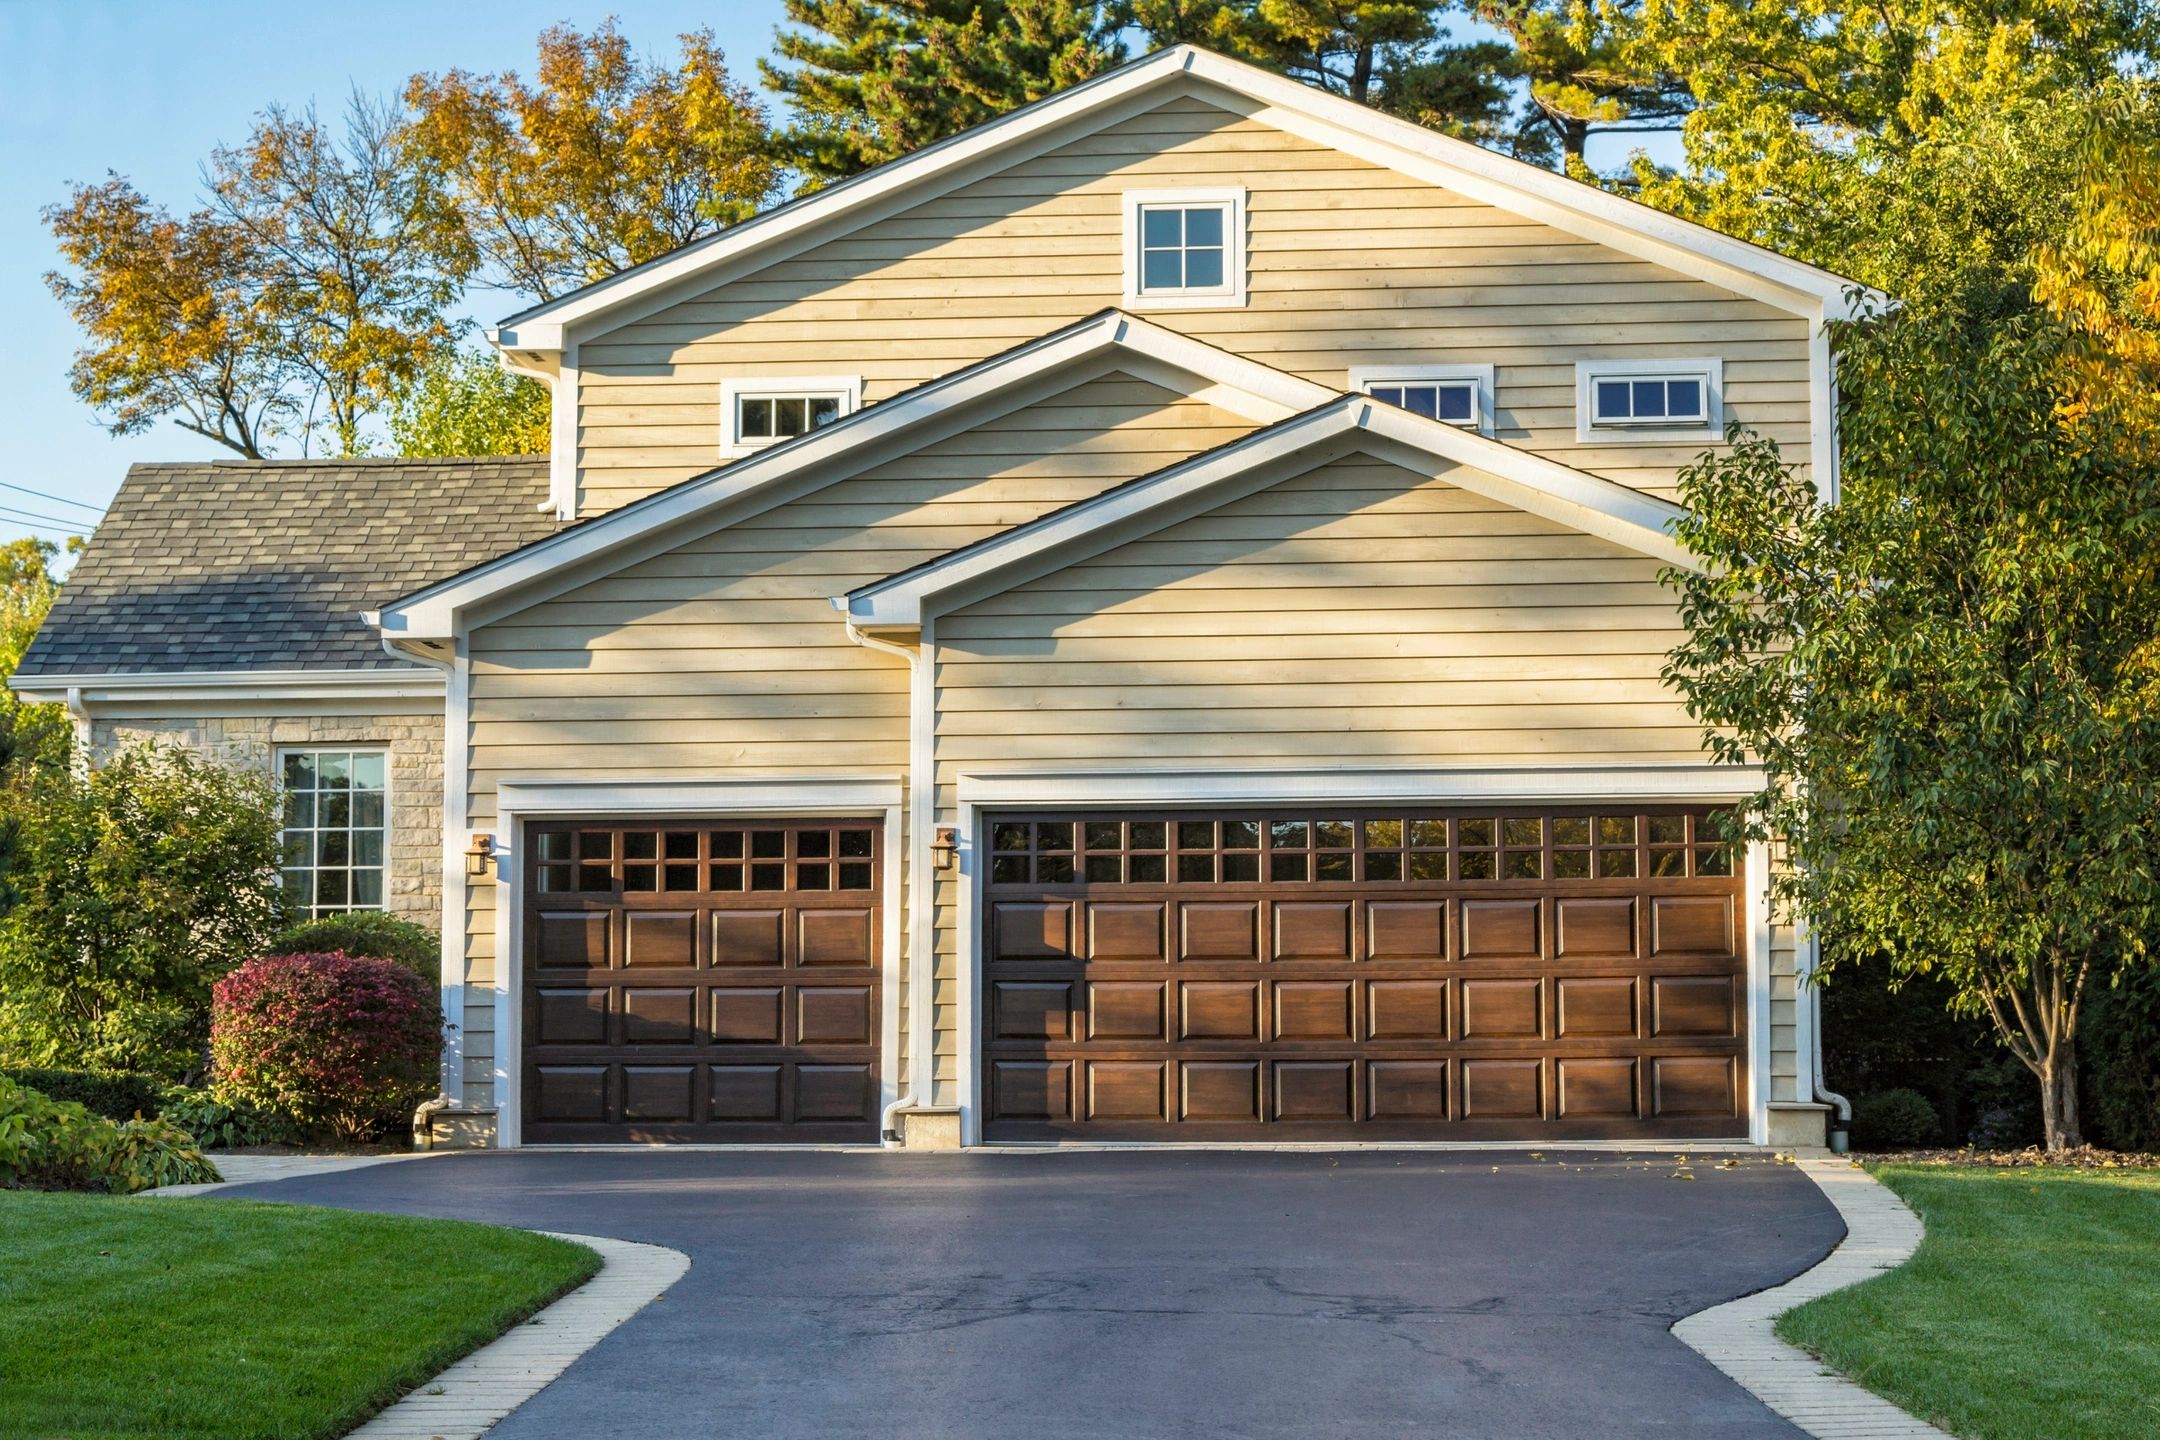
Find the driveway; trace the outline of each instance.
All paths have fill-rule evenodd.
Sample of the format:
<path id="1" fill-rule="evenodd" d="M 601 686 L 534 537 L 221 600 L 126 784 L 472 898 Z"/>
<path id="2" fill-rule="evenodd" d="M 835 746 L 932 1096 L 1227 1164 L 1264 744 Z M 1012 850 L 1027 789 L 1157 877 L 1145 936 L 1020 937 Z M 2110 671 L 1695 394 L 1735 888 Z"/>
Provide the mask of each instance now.
<path id="1" fill-rule="evenodd" d="M 571 1437 L 994 1437 L 1565 1437 L 1800 1435 L 1666 1332 L 1676 1317 L 1789 1278 L 1821 1258 L 1844 1233 L 1835 1211 L 1797 1170 L 1750 1157 L 1727 1170 L 1706 1154 L 1681 1169 L 1667 1154 L 1356 1152 L 755 1153 L 530 1151 L 457 1155 L 227 1190 L 226 1195 L 472 1219 L 662 1243 L 692 1256 L 689 1275 L 491 1433 L 505 1440 Z"/>

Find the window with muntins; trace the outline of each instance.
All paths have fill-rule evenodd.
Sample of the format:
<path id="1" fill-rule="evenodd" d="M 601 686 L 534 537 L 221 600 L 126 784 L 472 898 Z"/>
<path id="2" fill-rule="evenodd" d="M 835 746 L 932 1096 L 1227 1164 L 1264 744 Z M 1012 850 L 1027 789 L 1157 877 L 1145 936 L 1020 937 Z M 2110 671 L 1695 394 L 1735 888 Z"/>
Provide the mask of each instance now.
<path id="1" fill-rule="evenodd" d="M 859 405 L 860 382 L 852 377 L 816 377 L 725 382 L 723 386 L 723 450 L 734 453 L 762 448 L 802 436 L 851 414 Z"/>
<path id="2" fill-rule="evenodd" d="M 1708 423 L 1707 384 L 1701 375 L 1599 377 L 1592 384 L 1594 425 L 1630 426 L 1702 425 Z"/>
<path id="3" fill-rule="evenodd" d="M 284 820 L 281 871 L 286 900 L 296 912 L 310 917 L 384 908 L 389 816 L 386 751 L 328 747 L 282 752 L 280 773 Z"/>
<path id="4" fill-rule="evenodd" d="M 1128 251 L 1125 268 L 1126 303 L 1134 305 L 1233 307 L 1244 303 L 1243 191 L 1225 190 L 1129 192 L 1125 197 Z"/>
<path id="5" fill-rule="evenodd" d="M 1474 428 L 1478 423 L 1477 386 L 1473 379 L 1442 381 L 1373 383 L 1365 391 L 1374 398 L 1422 416 L 1457 425 Z"/>

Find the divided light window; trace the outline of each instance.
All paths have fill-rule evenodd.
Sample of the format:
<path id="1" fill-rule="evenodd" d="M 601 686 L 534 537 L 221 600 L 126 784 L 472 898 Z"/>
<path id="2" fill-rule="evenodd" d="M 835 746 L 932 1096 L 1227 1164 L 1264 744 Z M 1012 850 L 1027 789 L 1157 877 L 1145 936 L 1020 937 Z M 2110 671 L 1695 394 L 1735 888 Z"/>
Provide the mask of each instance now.
<path id="1" fill-rule="evenodd" d="M 1377 400 L 1406 409 L 1415 414 L 1452 424 L 1474 428 L 1478 423 L 1477 386 L 1473 379 L 1443 381 L 1375 383 L 1367 387 L 1367 393 Z"/>
<path id="2" fill-rule="evenodd" d="M 1243 190 L 1129 192 L 1125 198 L 1128 249 L 1125 280 L 1126 302 L 1135 305 L 1238 306 L 1244 302 Z"/>
<path id="3" fill-rule="evenodd" d="M 1651 425 L 1701 425 L 1707 423 L 1707 384 L 1701 375 L 1669 375 L 1599 378 L 1593 383 L 1593 424 L 1618 426 Z"/>
<path id="4" fill-rule="evenodd" d="M 281 871 L 286 899 L 296 913 L 311 917 L 384 908 L 388 832 L 387 755 L 386 751 L 341 748 L 282 751 L 280 776 L 284 819 Z"/>
<path id="5" fill-rule="evenodd" d="M 843 418 L 859 407 L 860 382 L 855 377 L 817 377 L 766 381 L 733 381 L 723 384 L 723 449 L 733 452 L 757 449 L 798 437 Z"/>

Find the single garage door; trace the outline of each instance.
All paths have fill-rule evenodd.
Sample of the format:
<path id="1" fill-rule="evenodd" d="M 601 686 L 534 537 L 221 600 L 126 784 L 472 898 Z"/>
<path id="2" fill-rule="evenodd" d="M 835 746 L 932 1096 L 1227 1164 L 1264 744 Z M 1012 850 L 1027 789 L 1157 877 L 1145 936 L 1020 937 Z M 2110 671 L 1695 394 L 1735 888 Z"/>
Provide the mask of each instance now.
<path id="1" fill-rule="evenodd" d="M 1748 1109 L 1741 889 L 1707 812 L 1676 807 L 1537 810 L 993 816 L 986 827 L 984 1081 L 987 1138 L 1620 1138 L 1744 1136 Z"/>
<path id="2" fill-rule="evenodd" d="M 529 835 L 525 911 L 523 1137 L 530 1142 L 876 1141 L 881 942 L 882 832 L 876 821 L 821 819 L 684 823 L 597 822 L 535 826 Z"/>

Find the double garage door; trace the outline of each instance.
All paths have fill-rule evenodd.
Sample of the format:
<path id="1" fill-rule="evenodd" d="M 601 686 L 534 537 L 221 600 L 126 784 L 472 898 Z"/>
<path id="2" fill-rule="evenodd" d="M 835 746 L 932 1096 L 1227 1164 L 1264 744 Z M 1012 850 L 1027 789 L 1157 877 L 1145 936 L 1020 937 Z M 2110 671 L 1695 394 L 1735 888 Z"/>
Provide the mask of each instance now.
<path id="1" fill-rule="evenodd" d="M 1533 811 L 1295 810 L 992 816 L 977 841 L 984 1139 L 1627 1138 L 1743 1137 L 1749 1108 L 1741 889 L 1706 813 L 1676 806 Z M 586 823 L 537 827 L 526 844 L 523 1133 L 529 1141 L 871 1141 L 877 1137 L 883 829 L 868 819 L 680 824 Z"/>

